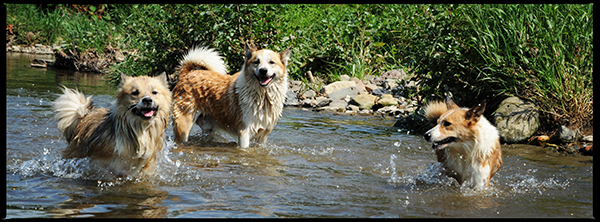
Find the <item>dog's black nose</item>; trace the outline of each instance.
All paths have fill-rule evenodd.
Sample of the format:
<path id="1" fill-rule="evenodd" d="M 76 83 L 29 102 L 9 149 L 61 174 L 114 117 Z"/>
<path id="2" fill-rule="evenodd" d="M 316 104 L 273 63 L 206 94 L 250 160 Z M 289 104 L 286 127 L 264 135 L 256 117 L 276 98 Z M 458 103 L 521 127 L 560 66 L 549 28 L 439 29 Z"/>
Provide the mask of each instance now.
<path id="1" fill-rule="evenodd" d="M 146 97 L 142 98 L 142 104 L 147 105 L 151 105 L 153 102 L 152 98 L 150 97 Z"/>
<path id="2" fill-rule="evenodd" d="M 258 70 L 260 75 L 266 75 L 268 70 L 266 69 L 268 68 L 261 68 Z"/>
<path id="3" fill-rule="evenodd" d="M 430 141 L 431 135 L 430 133 L 426 133 L 425 132 L 424 137 L 427 141 Z"/>

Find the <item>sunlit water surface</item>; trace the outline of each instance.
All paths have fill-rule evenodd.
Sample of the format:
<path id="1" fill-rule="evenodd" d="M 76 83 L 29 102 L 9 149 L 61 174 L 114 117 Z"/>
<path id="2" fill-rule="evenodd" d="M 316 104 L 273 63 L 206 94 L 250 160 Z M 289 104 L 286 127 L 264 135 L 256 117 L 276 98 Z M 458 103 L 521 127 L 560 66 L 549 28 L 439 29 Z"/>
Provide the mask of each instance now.
<path id="1" fill-rule="evenodd" d="M 478 191 L 458 186 L 454 181 L 440 174 L 440 167 L 430 146 L 422 137 L 393 127 L 394 120 L 375 117 L 343 116 L 317 113 L 287 107 L 265 145 L 258 145 L 245 149 L 236 148 L 232 140 L 224 142 L 210 142 L 203 137 L 198 127 L 194 127 L 190 144 L 174 145 L 172 127 L 166 129 L 167 142 L 159 157 L 155 176 L 144 180 L 111 177 L 109 172 L 94 165 L 87 159 L 62 159 L 59 152 L 66 147 L 66 141 L 60 136 L 52 119 L 51 102 L 58 97 L 60 84 L 81 89 L 93 97 L 99 106 L 109 106 L 113 101 L 116 87 L 94 74 L 26 67 L 33 55 L 7 53 L 6 128 L 6 218 L 39 217 L 137 217 L 143 218 L 162 217 L 172 218 L 207 217 L 492 217 L 550 217 L 593 218 L 593 169 L 591 157 L 565 157 L 534 146 L 516 145 L 502 145 L 504 165 L 492 180 L 491 188 Z"/>

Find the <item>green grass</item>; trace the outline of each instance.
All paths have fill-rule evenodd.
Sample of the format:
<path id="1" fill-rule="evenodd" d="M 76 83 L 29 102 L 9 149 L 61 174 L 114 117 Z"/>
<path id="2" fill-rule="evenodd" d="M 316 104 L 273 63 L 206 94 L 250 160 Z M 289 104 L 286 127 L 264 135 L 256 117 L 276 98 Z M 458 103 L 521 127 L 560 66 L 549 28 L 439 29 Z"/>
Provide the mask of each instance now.
<path id="1" fill-rule="evenodd" d="M 198 44 L 213 47 L 223 54 L 232 73 L 241 67 L 244 41 L 252 40 L 261 47 L 280 51 L 291 45 L 293 50 L 288 71 L 292 79 L 308 82 L 306 74 L 310 70 L 314 76 L 329 82 L 337 80 L 341 74 L 362 78 L 367 75 L 378 75 L 392 69 L 411 70 L 414 77 L 422 82 L 422 87 L 414 95 L 423 98 L 420 102 L 443 98 L 443 94 L 451 94 L 460 105 L 468 106 L 480 99 L 487 99 L 491 107 L 507 96 L 518 96 L 532 100 L 540 106 L 547 122 L 592 128 L 593 119 L 593 4 L 534 5 L 530 4 L 474 5 L 417 5 L 361 4 L 357 5 L 301 4 L 266 5 L 262 4 L 189 5 L 185 4 L 167 5 L 148 4 L 140 5 L 40 5 L 7 4 L 7 25 L 13 25 L 19 37 L 19 44 L 61 44 L 75 50 L 95 49 L 99 51 L 108 45 L 135 52 L 109 70 L 117 80 L 119 72 L 137 75 L 150 75 L 160 72 L 175 73 L 177 61 L 188 48 Z"/>

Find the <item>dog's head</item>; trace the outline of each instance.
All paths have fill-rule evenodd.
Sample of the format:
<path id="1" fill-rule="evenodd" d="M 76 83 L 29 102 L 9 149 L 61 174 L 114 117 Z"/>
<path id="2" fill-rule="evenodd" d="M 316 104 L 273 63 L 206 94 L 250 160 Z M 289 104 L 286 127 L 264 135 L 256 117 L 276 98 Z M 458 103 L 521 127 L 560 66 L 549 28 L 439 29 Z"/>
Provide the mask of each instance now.
<path id="1" fill-rule="evenodd" d="M 454 143 L 473 142 L 475 139 L 475 135 L 474 130 L 475 126 L 479 121 L 485 109 L 485 101 L 469 109 L 459 107 L 448 97 L 446 100 L 446 109 L 435 108 L 438 110 L 443 110 L 437 119 L 437 122 L 434 127 L 426 132 L 424 136 L 426 140 L 433 143 L 432 149 L 442 149 L 447 147 Z"/>
<path id="2" fill-rule="evenodd" d="M 164 73 L 155 77 L 142 76 L 132 77 L 122 74 L 121 75 L 121 83 L 120 88 L 117 94 L 117 100 L 116 107 L 117 111 L 128 115 L 131 114 L 144 120 L 149 120 L 158 115 L 167 118 L 169 111 L 169 107 L 171 103 L 171 94 L 167 87 L 167 83 L 166 74 Z"/>
<path id="3" fill-rule="evenodd" d="M 247 43 L 245 49 L 245 57 L 244 72 L 247 74 L 252 74 L 261 87 L 265 87 L 269 86 L 271 82 L 285 80 L 285 75 L 287 75 L 286 68 L 291 52 L 290 53 L 291 46 L 279 53 L 267 49 L 257 50 L 253 43 Z"/>

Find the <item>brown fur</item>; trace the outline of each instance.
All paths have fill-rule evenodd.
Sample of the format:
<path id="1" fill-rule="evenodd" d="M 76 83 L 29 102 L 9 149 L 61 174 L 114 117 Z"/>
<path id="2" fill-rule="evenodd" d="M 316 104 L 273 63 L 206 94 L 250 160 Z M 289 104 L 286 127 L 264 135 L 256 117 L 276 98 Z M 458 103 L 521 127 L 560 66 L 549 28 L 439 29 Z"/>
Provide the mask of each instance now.
<path id="1" fill-rule="evenodd" d="M 84 94 L 65 87 L 61 96 L 54 102 L 53 107 L 59 130 L 65 137 L 69 145 L 63 152 L 63 158 L 80 158 L 89 157 L 93 160 L 105 166 L 117 175 L 137 176 L 141 171 L 143 175 L 153 174 L 154 170 L 156 155 L 162 149 L 164 142 L 164 131 L 167 125 L 171 101 L 171 94 L 168 89 L 165 75 L 152 78 L 147 76 L 137 77 L 129 77 L 121 74 L 121 85 L 117 95 L 117 101 L 110 110 L 105 108 L 95 108 L 90 96 L 86 98 Z M 153 115 L 148 117 L 142 115 Z"/>
<path id="2" fill-rule="evenodd" d="M 289 48 L 283 52 L 279 53 L 265 50 L 258 50 L 251 44 L 247 44 L 246 49 L 246 59 L 241 71 L 233 75 L 227 75 L 213 67 L 221 67 L 215 56 L 212 50 L 199 48 L 193 50 L 183 59 L 177 84 L 173 89 L 174 105 L 173 109 L 175 142 L 180 143 L 187 141 L 189 134 L 194 122 L 201 126 L 202 130 L 211 134 L 215 131 L 224 131 L 238 140 L 238 146 L 247 147 L 250 139 L 255 138 L 261 143 L 265 142 L 268 135 L 281 115 L 285 93 L 288 86 L 286 66 L 289 55 Z M 260 86 L 255 73 L 258 63 L 262 64 L 257 57 L 264 55 L 274 63 L 269 64 L 276 76 L 265 86 Z"/>
<path id="3" fill-rule="evenodd" d="M 451 99 L 447 98 L 446 102 L 431 102 L 425 108 L 425 115 L 429 121 L 434 127 L 425 134 L 426 139 L 434 143 L 433 147 L 435 151 L 438 161 L 444 166 L 445 174 L 454 178 L 461 184 L 468 180 L 475 186 L 481 187 L 482 185 L 489 186 L 489 181 L 502 165 L 501 152 L 499 137 L 496 128 L 487 121 L 482 115 L 485 108 L 485 102 L 469 109 L 461 108 L 454 103 Z"/>

